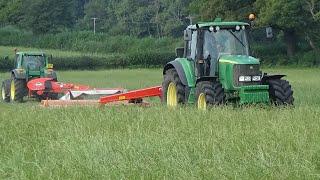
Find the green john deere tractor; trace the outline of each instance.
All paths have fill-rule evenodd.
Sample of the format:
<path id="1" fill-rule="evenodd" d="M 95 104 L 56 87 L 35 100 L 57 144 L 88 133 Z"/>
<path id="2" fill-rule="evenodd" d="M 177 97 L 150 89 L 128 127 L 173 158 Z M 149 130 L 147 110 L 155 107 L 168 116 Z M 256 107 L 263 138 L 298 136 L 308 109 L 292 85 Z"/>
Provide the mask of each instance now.
<path id="1" fill-rule="evenodd" d="M 164 79 L 162 86 L 163 90 L 163 101 L 169 106 L 176 106 L 179 104 L 196 103 L 199 109 L 205 109 L 210 105 L 222 105 L 228 102 L 235 102 L 241 104 L 253 104 L 262 103 L 280 105 L 292 105 L 294 101 L 292 88 L 288 81 L 282 79 L 286 75 L 269 75 L 260 71 L 260 63 L 258 59 L 250 56 L 249 51 L 249 45 L 247 35 L 247 30 L 251 29 L 249 24 L 241 22 L 224 22 L 217 18 L 214 22 L 201 23 L 194 25 L 190 25 L 184 32 L 185 47 L 176 49 L 178 58 L 166 64 L 163 71 Z"/>
<path id="2" fill-rule="evenodd" d="M 1 95 L 3 101 L 8 102 L 12 101 L 13 102 L 22 102 L 24 97 L 28 95 L 27 82 L 35 78 L 45 77 L 52 78 L 57 81 L 57 76 L 53 69 L 53 65 L 48 63 L 48 58 L 46 54 L 41 52 L 17 52 L 15 59 L 15 68 L 11 72 L 11 79 L 8 79 L 2 82 Z M 40 98 L 47 98 L 45 97 L 37 97 Z M 50 97 L 53 98 L 55 97 Z"/>

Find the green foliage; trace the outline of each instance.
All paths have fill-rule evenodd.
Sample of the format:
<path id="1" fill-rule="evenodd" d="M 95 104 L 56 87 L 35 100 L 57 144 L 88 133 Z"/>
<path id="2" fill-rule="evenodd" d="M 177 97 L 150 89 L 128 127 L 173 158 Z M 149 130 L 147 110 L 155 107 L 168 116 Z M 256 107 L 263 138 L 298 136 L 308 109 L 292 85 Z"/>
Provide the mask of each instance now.
<path id="1" fill-rule="evenodd" d="M 305 17 L 306 14 L 302 7 L 303 7 L 304 2 L 300 0 L 257 0 L 255 4 L 257 9 L 259 9 L 259 15 L 258 22 L 264 25 L 269 25 L 280 28 L 281 29 L 297 29 L 303 26 L 306 18 Z"/>
<path id="2" fill-rule="evenodd" d="M 103 57 L 92 57 L 88 56 L 74 57 L 62 57 L 54 58 L 52 62 L 56 69 L 60 70 L 79 69 L 107 69 L 130 68 L 144 68 L 157 67 L 161 67 L 168 62 L 175 59 L 175 54 L 171 53 L 164 53 L 148 52 L 143 53 L 132 53 L 124 55 L 106 55 Z"/>
<path id="3" fill-rule="evenodd" d="M 257 19 L 255 24 L 257 28 L 268 26 L 272 26 L 275 32 L 282 34 L 281 40 L 278 36 L 274 45 L 282 44 L 280 49 L 274 50 L 273 57 L 288 56 L 284 58 L 293 61 L 295 53 L 301 54 L 301 51 L 309 51 L 320 52 L 320 37 L 317 31 L 320 27 L 319 19 L 320 15 L 320 0 L 250 0 L 246 1 L 240 0 L 153 0 L 119 0 L 72 0 L 68 1 L 62 0 L 0 0 L 0 27 L 5 27 L 0 30 L 0 45 L 23 46 L 78 51 L 94 53 L 132 53 L 140 51 L 157 52 L 167 52 L 171 51 L 180 45 L 177 40 L 172 38 L 182 37 L 184 28 L 189 24 L 190 16 L 194 23 L 200 20 L 207 21 L 220 17 L 226 20 L 248 21 L 247 18 L 250 13 L 256 13 Z M 271 50 L 271 46 L 259 44 L 256 48 L 259 52 Z M 98 32 L 95 36 L 90 32 L 93 28 L 93 17 L 98 18 L 96 26 Z M 282 54 L 284 43 L 286 47 L 286 54 Z M 258 39 L 263 39 L 266 33 L 262 33 Z M 15 30 L 12 26 L 19 27 L 23 31 Z M 310 48 L 300 48 L 301 44 Z M 254 43 L 264 43 L 262 40 Z"/>
<path id="4" fill-rule="evenodd" d="M 153 36 L 162 37 L 166 35 L 180 36 L 183 28 L 189 22 L 184 18 L 188 15 L 187 8 L 186 8 L 191 0 L 173 0 L 175 1 L 163 0 L 140 1 L 126 0 L 121 1 L 115 0 L 72 0 L 68 1 L 62 0 L 10 0 L 6 1 L 0 1 L 0 24 L 17 25 L 24 29 L 30 29 L 35 33 L 54 33 L 63 31 L 66 29 L 88 30 L 93 28 L 92 18 L 98 18 L 97 23 L 97 32 L 107 32 L 114 35 L 115 34 L 141 36 Z"/>
<path id="5" fill-rule="evenodd" d="M 0 71 L 6 71 L 11 70 L 14 65 L 14 64 L 13 60 L 10 60 L 8 56 L 4 57 L 0 57 Z"/>
<path id="6" fill-rule="evenodd" d="M 154 51 L 158 52 L 163 51 L 174 51 L 175 47 L 179 46 L 183 41 L 168 37 L 162 38 L 153 38 L 151 37 L 141 38 L 126 36 L 111 36 L 107 34 L 103 33 L 99 33 L 95 35 L 91 32 L 66 32 L 55 34 L 51 34 L 39 35 L 37 36 L 27 32 L 23 32 L 16 30 L 11 27 L 7 27 L 0 29 L 0 44 L 3 45 L 17 46 L 50 49 L 56 49 L 76 51 L 95 53 L 127 53 L 141 51 Z"/>
<path id="7" fill-rule="evenodd" d="M 15 0 L 9 1 L 5 0 L 1 0 L 0 3 L 0 20 L 1 24 L 5 24 L 6 23 L 14 25 L 17 25 L 22 22 L 20 21 L 22 20 L 24 15 L 23 13 L 24 5 L 23 0 Z"/>
<path id="8" fill-rule="evenodd" d="M 296 51 L 297 39 L 298 39 L 297 34 L 306 38 L 309 42 L 314 50 L 316 50 L 315 39 L 311 37 L 318 33 L 313 30 L 319 28 L 319 24 L 315 22 L 315 17 L 312 16 L 313 12 L 312 8 L 308 7 L 308 1 L 294 0 L 257 0 L 255 3 L 256 9 L 258 9 L 259 14 L 258 23 L 261 25 L 266 25 L 274 27 L 283 30 L 284 34 L 284 41 L 287 46 L 287 54 L 291 59 Z"/>
<path id="9" fill-rule="evenodd" d="M 26 6 L 27 10 L 25 16 L 29 18 L 24 19 L 26 26 L 31 29 L 35 33 L 60 32 L 67 28 L 69 28 L 73 26 L 75 22 L 75 17 L 73 7 L 74 9 L 74 1 L 56 0 L 38 0 L 36 1 L 32 0 L 28 0 L 31 6 Z"/>
<path id="10" fill-rule="evenodd" d="M 113 54 L 99 54 L 81 53 L 69 51 L 45 50 L 48 55 L 53 54 L 53 59 L 49 62 L 53 64 L 56 70 L 63 70 L 92 69 L 107 69 L 130 68 L 142 68 L 163 67 L 166 63 L 175 59 L 175 54 L 172 52 L 163 51 L 165 52 L 148 51 L 138 52 L 123 53 Z M 13 47 L 0 47 L 0 51 L 10 56 L 0 58 L 0 71 L 8 71 L 13 69 L 14 63 L 14 56 Z M 18 48 L 19 50 L 24 51 L 38 51 L 40 50 L 29 48 Z"/>
<path id="11" fill-rule="evenodd" d="M 319 68 L 320 64 L 320 53 L 315 51 L 309 51 L 305 53 L 299 53 L 293 58 L 292 62 L 301 66 L 308 66 L 306 67 L 318 66 Z"/>
<path id="12" fill-rule="evenodd" d="M 217 17 L 220 17 L 229 20 L 247 21 L 249 14 L 253 12 L 253 4 L 256 0 L 249 0 L 245 1 L 241 0 L 223 0 L 225 1 L 217 0 L 201 0 L 199 1 L 193 1 L 193 2 L 190 7 L 191 11 L 196 14 L 199 14 L 201 20 L 213 20 Z"/>

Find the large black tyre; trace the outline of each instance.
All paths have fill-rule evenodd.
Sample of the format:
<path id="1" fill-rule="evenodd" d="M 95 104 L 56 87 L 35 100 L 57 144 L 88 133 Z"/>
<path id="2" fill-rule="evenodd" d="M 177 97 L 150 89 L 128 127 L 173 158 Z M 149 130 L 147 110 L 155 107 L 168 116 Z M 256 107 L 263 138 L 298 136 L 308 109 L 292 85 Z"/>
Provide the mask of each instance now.
<path id="1" fill-rule="evenodd" d="M 204 110 L 208 107 L 206 106 L 214 106 L 223 105 L 225 102 L 225 95 L 224 90 L 220 82 L 214 81 L 213 82 L 209 81 L 201 81 L 203 82 L 199 82 L 196 86 L 196 100 L 198 108 Z"/>
<path id="2" fill-rule="evenodd" d="M 176 70 L 174 69 L 170 69 L 166 71 L 164 76 L 164 80 L 162 84 L 162 89 L 163 89 L 162 93 L 163 102 L 167 104 L 169 106 L 174 107 L 178 105 L 179 104 L 184 104 L 186 100 L 186 96 L 185 87 L 182 83 Z"/>
<path id="3" fill-rule="evenodd" d="M 293 105 L 294 101 L 293 93 L 292 88 L 288 81 L 280 79 L 274 79 L 276 80 L 271 80 L 267 81 L 267 83 L 269 86 L 269 95 L 271 103 L 275 105 Z"/>
<path id="4" fill-rule="evenodd" d="M 28 89 L 27 91 L 26 81 L 22 79 L 17 79 L 13 78 L 11 81 L 10 86 L 10 100 L 14 102 L 23 102 L 23 97 L 27 95 Z"/>
<path id="5" fill-rule="evenodd" d="M 2 101 L 6 102 L 10 102 L 10 83 L 12 82 L 8 79 L 9 80 L 6 80 L 2 82 L 1 93 L 1 97 Z"/>

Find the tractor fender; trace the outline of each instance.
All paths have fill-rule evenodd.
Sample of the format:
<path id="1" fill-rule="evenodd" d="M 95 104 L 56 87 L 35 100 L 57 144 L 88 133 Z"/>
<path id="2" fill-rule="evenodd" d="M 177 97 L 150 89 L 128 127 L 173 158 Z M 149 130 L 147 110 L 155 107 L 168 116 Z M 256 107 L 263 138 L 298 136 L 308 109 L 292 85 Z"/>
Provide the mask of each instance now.
<path id="1" fill-rule="evenodd" d="M 262 78 L 262 82 L 264 83 L 268 81 L 269 80 L 282 79 L 284 77 L 286 77 L 286 75 L 269 75 L 265 74 Z"/>
<path id="2" fill-rule="evenodd" d="M 14 77 L 16 79 L 26 79 L 27 78 L 25 73 L 21 73 L 19 72 L 15 69 L 16 70 L 12 70 L 11 75 L 12 73 L 12 77 Z"/>
<path id="3" fill-rule="evenodd" d="M 188 86 L 188 84 L 186 76 L 183 68 L 181 64 L 177 61 L 172 61 L 165 65 L 163 72 L 163 76 L 165 74 L 167 70 L 174 68 L 176 70 L 183 85 Z"/>
<path id="4" fill-rule="evenodd" d="M 208 81 L 213 82 L 217 80 L 219 78 L 216 76 L 205 76 L 203 77 L 202 77 L 198 79 L 197 78 L 196 84 L 198 84 L 200 82 L 204 81 Z"/>

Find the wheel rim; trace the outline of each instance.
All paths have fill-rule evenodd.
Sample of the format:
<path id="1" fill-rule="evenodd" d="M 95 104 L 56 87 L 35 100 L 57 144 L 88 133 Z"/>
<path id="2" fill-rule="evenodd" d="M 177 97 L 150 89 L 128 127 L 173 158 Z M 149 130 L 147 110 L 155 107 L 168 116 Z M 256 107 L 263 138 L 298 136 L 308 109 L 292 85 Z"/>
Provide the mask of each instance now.
<path id="1" fill-rule="evenodd" d="M 176 107 L 178 105 L 177 96 L 177 90 L 176 85 L 172 82 L 171 82 L 168 87 L 167 96 L 167 105 L 171 107 Z"/>
<path id="2" fill-rule="evenodd" d="M 198 105 L 198 109 L 202 110 L 206 110 L 207 107 L 206 96 L 204 93 L 201 93 L 198 98 L 198 103 L 197 101 Z"/>
<path id="3" fill-rule="evenodd" d="M 2 96 L 2 100 L 5 100 L 6 98 L 5 90 L 4 86 L 2 86 L 1 91 Z"/>
<path id="4" fill-rule="evenodd" d="M 15 99 L 15 93 L 16 89 L 15 91 L 15 85 L 14 80 L 11 81 L 10 92 L 10 96 L 12 101 L 16 100 Z"/>

